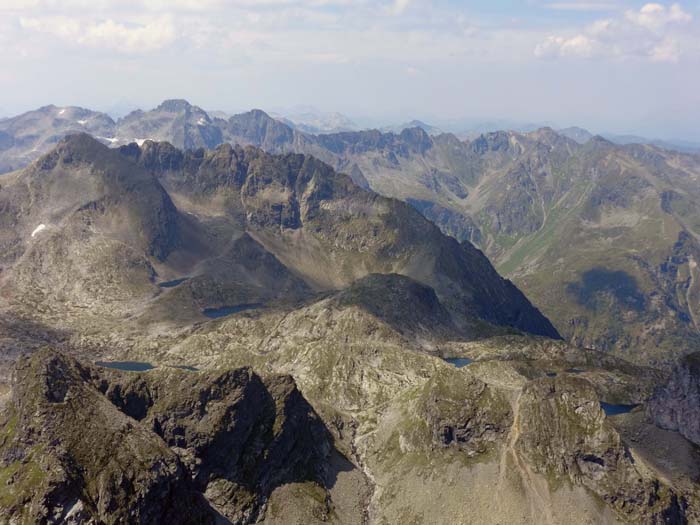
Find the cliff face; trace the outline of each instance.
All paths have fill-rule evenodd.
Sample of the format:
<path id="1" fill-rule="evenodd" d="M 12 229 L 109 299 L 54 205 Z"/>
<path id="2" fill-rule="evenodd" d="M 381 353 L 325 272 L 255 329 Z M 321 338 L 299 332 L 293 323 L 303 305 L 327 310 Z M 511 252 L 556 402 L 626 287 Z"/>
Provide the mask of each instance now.
<path id="1" fill-rule="evenodd" d="M 271 376 L 263 380 L 247 368 L 207 374 L 172 369 L 133 375 L 86 366 L 62 354 L 44 350 L 21 360 L 16 367 L 13 399 L 2 416 L 3 428 L 0 438 L 0 478 L 4 487 L 0 499 L 0 521 L 13 519 L 23 523 L 215 523 L 218 516 L 236 523 L 250 523 L 261 516 L 272 493 L 280 486 L 296 483 L 308 484 L 319 494 L 327 494 L 324 485 L 330 471 L 325 462 L 333 449 L 329 434 L 288 376 Z"/>
<path id="2" fill-rule="evenodd" d="M 681 359 L 673 371 L 668 383 L 663 387 L 658 389 L 655 394 L 649 402 L 648 413 L 655 423 L 662 428 L 679 432 L 691 442 L 700 445 L 700 353 L 693 353 Z"/>

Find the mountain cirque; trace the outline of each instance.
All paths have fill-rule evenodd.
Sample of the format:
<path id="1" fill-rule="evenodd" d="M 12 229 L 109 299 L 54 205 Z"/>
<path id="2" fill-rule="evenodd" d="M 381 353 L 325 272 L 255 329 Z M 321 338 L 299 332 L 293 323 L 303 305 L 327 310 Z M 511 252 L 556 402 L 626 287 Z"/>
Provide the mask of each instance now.
<path id="1" fill-rule="evenodd" d="M 596 350 L 582 350 L 557 339 L 558 332 L 512 283 L 500 277 L 480 250 L 446 235 L 407 204 L 369 192 L 315 158 L 291 153 L 272 155 L 254 147 L 219 146 L 214 150 L 182 151 L 169 144 L 147 141 L 110 150 L 86 134 L 68 137 L 26 169 L 3 176 L 0 192 L 0 298 L 0 348 L 4 363 L 0 437 L 0 523 L 524 523 L 697 523 L 700 462 L 693 446 L 677 433 L 654 425 L 644 406 L 607 418 L 601 404 L 675 406 L 660 393 L 667 378 L 663 373 Z M 155 365 L 149 372 L 123 372 L 90 364 L 97 359 Z M 457 369 L 446 358 L 474 361 Z M 12 392 L 7 391 L 9 365 L 14 367 Z"/>
<path id="2" fill-rule="evenodd" d="M 563 337 L 578 345 L 611 351 L 640 363 L 670 367 L 679 356 L 700 348 L 700 244 L 700 217 L 694 203 L 700 199 L 700 161 L 697 156 L 674 152 L 647 145 L 617 145 L 599 137 L 573 135 L 579 142 L 546 128 L 530 133 L 498 132 L 486 134 L 465 142 L 450 134 L 428 134 L 420 126 L 389 134 L 374 130 L 312 135 L 298 131 L 258 110 L 223 119 L 214 117 L 182 100 L 169 100 L 150 111 L 136 111 L 116 122 L 101 114 L 78 108 L 48 107 L 0 122 L 0 161 L 5 170 L 20 167 L 41 156 L 68 132 L 87 131 L 108 145 L 143 144 L 146 139 L 165 140 L 182 149 L 214 148 L 223 143 L 259 146 L 269 153 L 300 153 L 310 155 L 349 175 L 356 184 L 407 202 L 447 233 L 460 241 L 469 240 L 483 250 L 500 273 L 511 279 L 545 314 Z M 184 154 L 190 163 L 195 153 Z"/>

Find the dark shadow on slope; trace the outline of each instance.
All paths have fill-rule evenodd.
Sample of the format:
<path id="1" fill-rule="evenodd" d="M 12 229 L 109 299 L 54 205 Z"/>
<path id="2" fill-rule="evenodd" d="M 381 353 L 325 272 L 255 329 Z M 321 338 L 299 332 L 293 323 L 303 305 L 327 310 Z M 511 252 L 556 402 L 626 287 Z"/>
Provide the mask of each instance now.
<path id="1" fill-rule="evenodd" d="M 573 295 L 578 303 L 590 310 L 597 310 L 601 302 L 605 300 L 606 296 L 611 297 L 622 306 L 638 312 L 644 311 L 645 305 L 645 298 L 637 283 L 636 279 L 627 272 L 620 270 L 610 270 L 599 267 L 584 272 L 579 282 L 567 284 L 567 292 Z"/>
<path id="2" fill-rule="evenodd" d="M 441 231 L 453 237 L 461 242 L 468 241 L 478 245 L 482 240 L 482 235 L 480 230 L 477 225 L 471 217 L 457 212 L 430 201 L 410 198 L 405 201 L 417 210 L 426 218 L 435 224 L 440 227 Z"/>
<path id="3" fill-rule="evenodd" d="M 168 368 L 140 374 L 94 367 L 56 351 L 45 349 L 17 361 L 13 400 L 0 415 L 0 466 L 11 465 L 20 471 L 12 489 L 23 502 L 42 501 L 25 507 L 30 522 L 43 522 L 41 513 L 63 512 L 73 506 L 78 497 L 85 504 L 84 519 L 102 522 L 107 515 L 122 523 L 127 515 L 138 523 L 208 524 L 225 520 L 235 523 L 251 523 L 259 521 L 273 492 L 289 484 L 307 488 L 300 496 L 292 490 L 282 497 L 293 506 L 303 510 L 310 497 L 324 507 L 323 512 L 332 512 L 331 491 L 340 474 L 356 468 L 339 453 L 329 430 L 297 388 L 292 376 L 276 375 L 258 376 L 250 368 L 196 373 Z M 18 463 L 27 456 L 64 474 L 45 490 L 24 491 L 23 481 L 33 476 L 33 464 Z M 36 425 L 43 430 L 38 436 L 35 432 Z"/>
<path id="4" fill-rule="evenodd" d="M 335 303 L 342 308 L 353 306 L 359 307 L 385 322 L 403 335 L 420 335 L 438 337 L 459 337 L 459 331 L 452 321 L 449 313 L 442 305 L 433 289 L 410 278 L 399 274 L 371 274 L 358 280 L 335 296 Z"/>
<path id="5" fill-rule="evenodd" d="M 110 385 L 103 387 L 105 394 L 118 409 L 143 424 L 161 437 L 169 447 L 186 452 L 186 465 L 197 489 L 217 502 L 216 510 L 234 522 L 237 516 L 260 518 L 264 502 L 277 488 L 287 484 L 311 482 L 323 490 L 330 490 L 335 484 L 339 473 L 356 468 L 335 449 L 331 433 L 302 395 L 290 376 L 268 376 L 263 379 L 246 367 L 220 373 L 178 373 L 142 375 L 136 378 L 118 374 L 108 378 Z"/>

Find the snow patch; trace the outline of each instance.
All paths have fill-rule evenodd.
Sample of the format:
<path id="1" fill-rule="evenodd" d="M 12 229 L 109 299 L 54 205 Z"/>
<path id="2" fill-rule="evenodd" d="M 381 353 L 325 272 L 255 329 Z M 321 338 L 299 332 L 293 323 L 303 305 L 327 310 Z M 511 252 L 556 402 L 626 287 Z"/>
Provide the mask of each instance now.
<path id="1" fill-rule="evenodd" d="M 197 125 L 202 126 L 204 126 L 208 124 L 205 118 L 204 117 L 200 117 L 197 123 Z"/>
<path id="2" fill-rule="evenodd" d="M 145 141 L 150 139 L 140 139 L 136 138 L 132 140 L 140 147 L 141 146 L 142 146 Z"/>
<path id="3" fill-rule="evenodd" d="M 34 238 L 36 234 L 40 233 L 42 231 L 46 228 L 46 225 L 45 224 L 41 224 L 37 226 L 31 234 L 31 237 Z"/>
<path id="4" fill-rule="evenodd" d="M 65 114 L 66 110 L 65 108 L 63 109 L 61 109 L 58 113 L 58 115 L 62 115 Z"/>
<path id="5" fill-rule="evenodd" d="M 78 123 L 84 126 L 89 121 L 85 120 L 77 120 Z"/>
<path id="6" fill-rule="evenodd" d="M 68 518 L 80 518 L 80 516 L 83 512 L 84 508 L 84 505 L 82 501 L 78 499 L 72 506 L 69 510 L 65 517 L 69 521 L 73 521 Z"/>
<path id="7" fill-rule="evenodd" d="M 120 139 L 115 137 L 104 137 L 98 136 L 97 138 L 101 140 L 107 141 L 111 143 L 112 144 L 119 142 Z"/>

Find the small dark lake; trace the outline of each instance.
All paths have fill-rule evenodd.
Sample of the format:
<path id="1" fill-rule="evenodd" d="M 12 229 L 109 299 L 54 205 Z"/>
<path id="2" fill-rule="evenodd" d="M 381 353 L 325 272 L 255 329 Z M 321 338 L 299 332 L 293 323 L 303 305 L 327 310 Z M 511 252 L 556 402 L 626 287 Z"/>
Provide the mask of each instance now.
<path id="1" fill-rule="evenodd" d="M 552 378 L 557 376 L 557 373 L 552 371 L 548 371 L 547 373 L 546 371 L 546 376 Z"/>
<path id="2" fill-rule="evenodd" d="M 162 288 L 170 288 L 175 287 L 184 282 L 190 279 L 188 277 L 178 279 L 159 283 L 158 286 Z"/>
<path id="3" fill-rule="evenodd" d="M 259 308 L 263 305 L 259 303 L 255 303 L 253 304 L 243 304 L 232 306 L 226 306 L 218 308 L 207 308 L 202 311 L 203 315 L 208 317 L 214 319 L 225 317 L 242 311 Z"/>
<path id="4" fill-rule="evenodd" d="M 613 416 L 628 413 L 639 405 L 622 405 L 610 404 L 602 402 L 600 404 L 606 415 L 607 416 Z"/>
<path id="5" fill-rule="evenodd" d="M 446 358 L 445 361 L 451 364 L 457 368 L 461 368 L 466 366 L 473 362 L 473 360 L 468 358 Z"/>
<path id="6" fill-rule="evenodd" d="M 128 361 L 120 362 L 116 361 L 110 362 L 98 361 L 94 364 L 101 367 L 133 372 L 142 372 L 150 370 L 155 368 L 152 364 L 144 362 L 138 362 Z"/>

